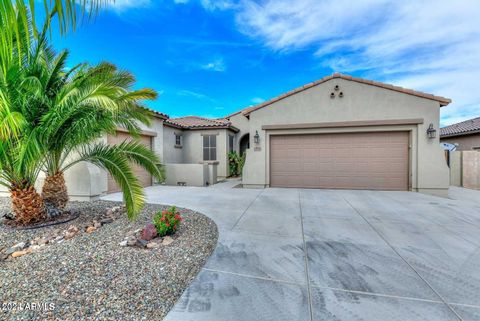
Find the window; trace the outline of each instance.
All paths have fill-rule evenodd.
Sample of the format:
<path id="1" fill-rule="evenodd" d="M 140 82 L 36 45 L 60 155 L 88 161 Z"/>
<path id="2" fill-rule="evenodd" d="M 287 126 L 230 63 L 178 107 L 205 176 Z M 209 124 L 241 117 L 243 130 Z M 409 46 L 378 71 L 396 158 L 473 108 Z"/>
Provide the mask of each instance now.
<path id="1" fill-rule="evenodd" d="M 179 146 L 178 147 L 182 145 L 181 142 L 181 135 L 175 134 L 175 146 Z"/>
<path id="2" fill-rule="evenodd" d="M 234 150 L 234 137 L 233 135 L 229 135 L 229 152 L 233 152 Z"/>
<path id="3" fill-rule="evenodd" d="M 203 160 L 206 161 L 213 161 L 217 159 L 216 156 L 216 135 L 207 135 L 203 136 Z"/>

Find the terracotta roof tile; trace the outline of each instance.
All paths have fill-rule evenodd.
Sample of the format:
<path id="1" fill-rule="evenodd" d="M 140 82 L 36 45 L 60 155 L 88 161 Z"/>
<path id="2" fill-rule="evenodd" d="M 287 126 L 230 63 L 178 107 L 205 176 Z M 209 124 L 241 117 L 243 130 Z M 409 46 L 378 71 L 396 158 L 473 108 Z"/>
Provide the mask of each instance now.
<path id="1" fill-rule="evenodd" d="M 304 85 L 300 87 L 282 94 L 279 96 L 254 106 L 250 106 L 240 111 L 247 116 L 252 112 L 256 110 L 267 106 L 271 104 L 287 97 L 295 94 L 307 89 L 325 82 L 332 79 L 338 78 L 371 85 L 386 89 L 420 97 L 437 101 L 440 103 L 440 106 L 445 106 L 452 102 L 447 98 L 405 88 L 375 81 L 369 80 L 348 75 L 344 75 L 339 73 L 334 73 L 333 75 L 327 76 L 321 79 Z M 237 114 L 235 113 L 227 116 L 227 118 Z"/>
<path id="2" fill-rule="evenodd" d="M 440 133 L 441 137 L 455 136 L 471 134 L 476 132 L 480 132 L 480 117 L 479 117 L 471 119 L 444 127 L 440 129 Z"/>
<path id="3" fill-rule="evenodd" d="M 228 120 L 224 119 L 211 119 L 202 117 L 194 116 L 187 116 L 183 117 L 177 118 L 172 118 L 165 121 L 165 123 L 173 125 L 180 128 L 187 129 L 198 129 L 219 128 L 229 128 L 233 130 L 237 130 Z"/>
<path id="4" fill-rule="evenodd" d="M 150 108 L 144 107 L 140 107 L 148 111 L 152 112 L 155 117 L 163 119 L 169 119 L 169 116 L 168 115 L 157 111 Z"/>

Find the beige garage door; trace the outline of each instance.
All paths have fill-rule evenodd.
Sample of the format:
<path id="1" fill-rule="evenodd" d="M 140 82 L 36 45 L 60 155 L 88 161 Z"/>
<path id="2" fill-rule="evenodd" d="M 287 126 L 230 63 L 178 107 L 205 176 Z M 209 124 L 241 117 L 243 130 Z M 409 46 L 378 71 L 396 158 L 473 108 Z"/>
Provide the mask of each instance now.
<path id="1" fill-rule="evenodd" d="M 355 133 L 270 136 L 270 187 L 294 187 L 346 189 L 401 190 L 408 190 L 408 156 L 409 132 L 379 132 L 374 133 Z"/>
<path id="2" fill-rule="evenodd" d="M 152 185 L 152 176 L 145 170 L 137 165 L 133 165 L 136 176 L 144 187 Z M 125 141 L 125 140 L 130 141 L 133 139 L 128 133 L 122 132 L 117 132 L 117 136 L 110 135 L 109 134 L 107 138 L 108 144 L 119 144 Z M 112 193 L 120 191 L 119 187 L 112 177 L 109 174 L 108 179 L 108 193 Z M 152 148 L 151 143 L 151 137 L 143 135 L 137 139 L 142 143 L 149 148 Z"/>

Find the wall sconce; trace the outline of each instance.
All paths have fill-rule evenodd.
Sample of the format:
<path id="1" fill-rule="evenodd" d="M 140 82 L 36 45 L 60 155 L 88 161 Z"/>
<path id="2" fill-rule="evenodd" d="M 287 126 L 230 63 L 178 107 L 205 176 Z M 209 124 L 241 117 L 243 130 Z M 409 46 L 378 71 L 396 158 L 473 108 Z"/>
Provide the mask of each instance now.
<path id="1" fill-rule="evenodd" d="M 254 136 L 254 142 L 255 144 L 259 144 L 260 142 L 260 137 L 258 133 L 258 131 L 256 131 L 256 134 Z"/>
<path id="2" fill-rule="evenodd" d="M 432 123 L 431 123 L 428 128 L 427 130 L 427 134 L 428 138 L 432 139 L 436 137 L 436 129 L 434 128 Z"/>

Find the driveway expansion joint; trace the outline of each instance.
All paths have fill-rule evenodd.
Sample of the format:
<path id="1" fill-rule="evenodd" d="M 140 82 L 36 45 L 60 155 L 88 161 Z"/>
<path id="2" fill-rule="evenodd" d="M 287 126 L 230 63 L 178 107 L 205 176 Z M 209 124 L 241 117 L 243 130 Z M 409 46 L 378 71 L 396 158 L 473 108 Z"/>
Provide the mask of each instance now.
<path id="1" fill-rule="evenodd" d="M 290 281 L 272 278 L 252 275 L 233 272 L 215 269 L 207 268 L 203 268 L 201 269 L 210 272 L 226 274 L 241 277 L 260 280 L 273 282 L 287 284 L 291 285 L 306 286 L 306 285 L 307 284 Z"/>
<path id="2" fill-rule="evenodd" d="M 308 253 L 305 236 L 303 215 L 301 197 L 301 190 L 298 190 L 298 198 L 299 204 L 300 216 L 302 235 L 304 253 L 305 263 L 305 271 L 307 287 L 307 291 L 309 308 L 310 317 L 311 321 L 314 321 L 313 310 L 312 296 L 311 289 L 311 285 L 309 271 L 308 262 L 309 258 L 308 257 Z"/>
<path id="3" fill-rule="evenodd" d="M 234 230 L 234 229 L 245 215 L 250 207 L 254 204 L 257 199 L 264 193 L 265 189 L 264 190 L 260 190 L 262 191 L 256 195 L 256 196 L 250 203 L 237 220 L 230 230 Z"/>
<path id="4" fill-rule="evenodd" d="M 459 320 L 464 321 L 464 320 L 456 311 L 443 297 L 439 292 L 435 290 L 431 284 L 408 262 L 408 260 L 403 257 L 389 241 L 385 238 L 383 234 L 378 231 L 360 212 L 360 211 L 351 204 L 346 198 L 342 196 L 343 200 L 365 221 L 392 250 L 415 272 L 418 276 L 441 300 Z"/>

